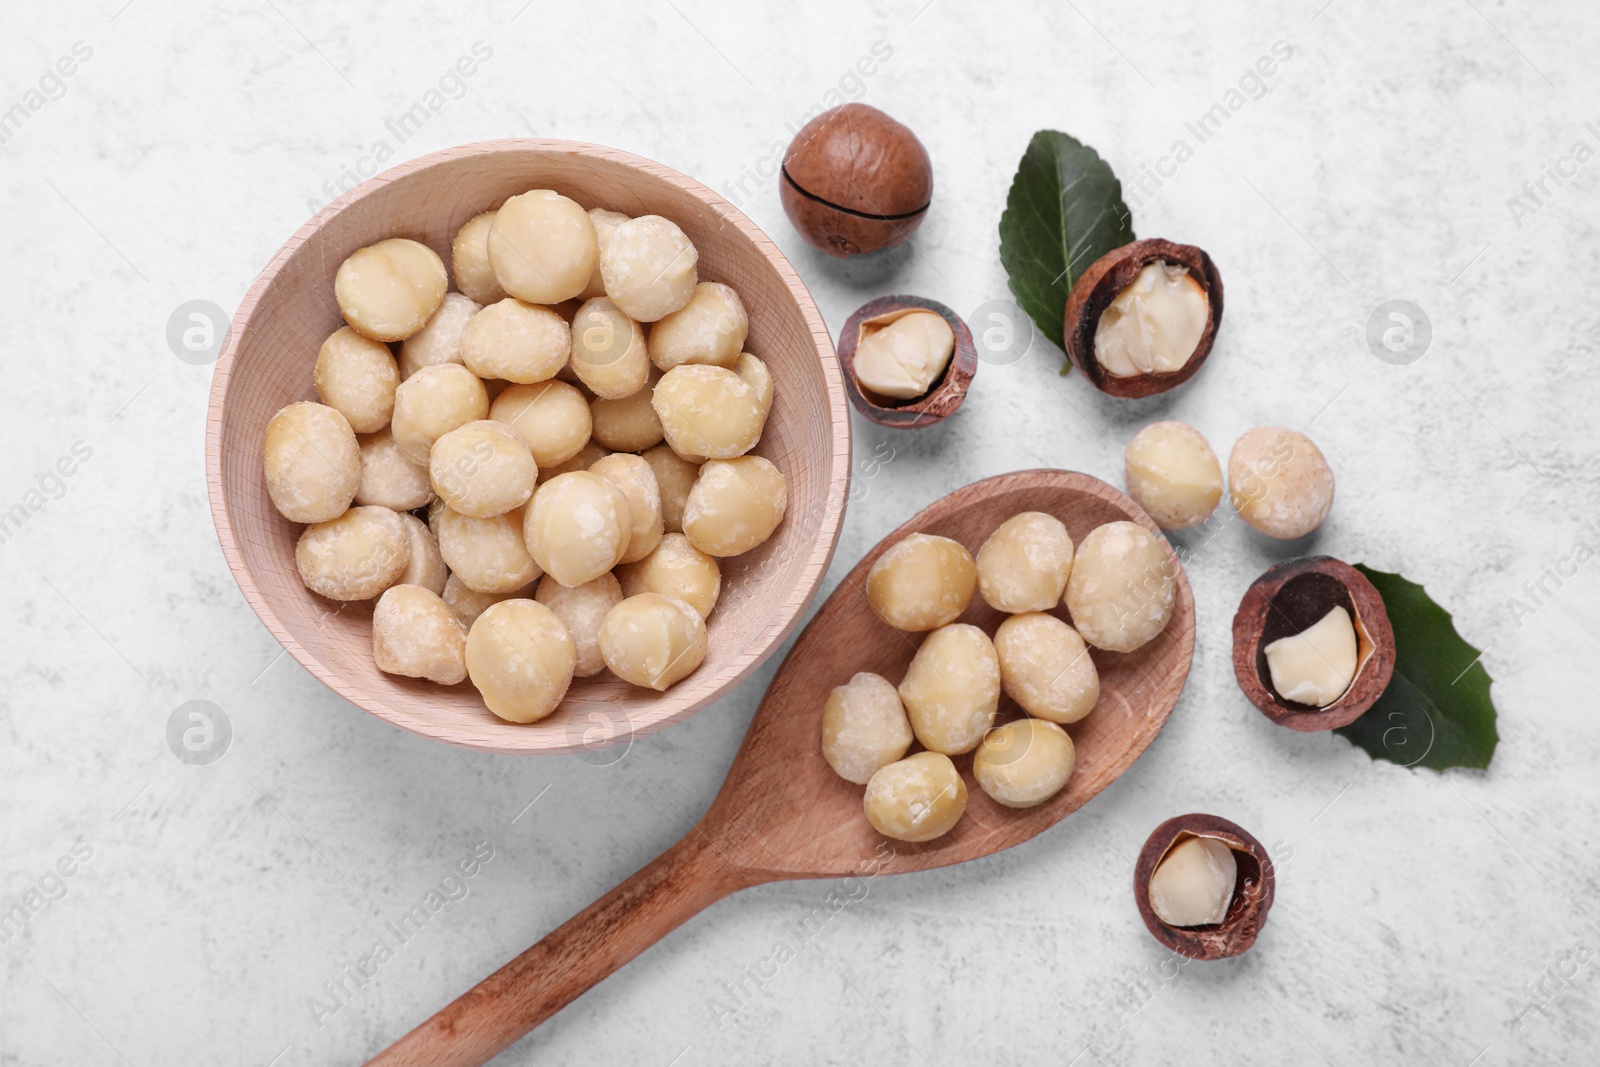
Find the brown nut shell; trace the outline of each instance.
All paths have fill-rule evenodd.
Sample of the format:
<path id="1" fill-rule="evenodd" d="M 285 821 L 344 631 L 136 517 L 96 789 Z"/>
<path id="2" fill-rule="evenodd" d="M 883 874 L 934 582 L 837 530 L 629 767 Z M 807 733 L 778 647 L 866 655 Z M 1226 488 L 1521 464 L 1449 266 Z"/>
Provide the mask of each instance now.
<path id="1" fill-rule="evenodd" d="M 795 229 L 818 249 L 840 258 L 882 250 L 905 242 L 921 224 L 931 200 L 933 181 L 931 162 L 924 147 L 910 129 L 879 110 L 861 103 L 849 103 L 821 114 L 803 127 L 785 151 L 779 197 Z"/>
<path id="2" fill-rule="evenodd" d="M 1066 352 L 1073 363 L 1096 388 L 1110 395 L 1123 398 L 1141 398 L 1170 390 L 1188 380 L 1200 369 L 1210 352 L 1223 315 L 1224 297 L 1222 281 L 1213 261 L 1202 249 L 1156 238 L 1134 241 L 1101 256 L 1079 277 L 1067 299 L 1063 328 Z M 1155 372 L 1131 376 L 1115 376 L 1106 372 L 1095 357 L 1094 340 L 1101 315 L 1148 263 L 1157 260 L 1183 265 L 1206 293 L 1208 304 L 1207 322 L 1193 353 L 1180 369 L 1165 373 Z"/>
<path id="3" fill-rule="evenodd" d="M 954 414 L 963 403 L 978 366 L 977 353 L 970 329 L 958 315 L 945 305 L 918 296 L 892 295 L 878 298 L 863 305 L 850 317 L 842 328 L 837 350 L 849 399 L 858 412 L 870 421 L 892 428 L 914 428 L 932 425 Z M 893 313 L 919 309 L 934 312 L 946 320 L 955 335 L 955 348 L 944 371 L 922 396 L 903 401 L 877 395 L 863 389 L 854 374 L 854 359 L 864 323 Z"/>
<path id="4" fill-rule="evenodd" d="M 1233 822 L 1213 815 L 1193 812 L 1166 820 L 1151 833 L 1137 858 L 1134 876 L 1134 893 L 1139 913 L 1153 936 L 1165 946 L 1190 959 L 1212 960 L 1238 956 L 1253 946 L 1274 900 L 1275 880 L 1272 860 L 1259 841 Z M 1157 917 L 1149 898 L 1150 881 L 1160 863 L 1173 846 L 1192 836 L 1223 840 L 1234 852 L 1239 871 L 1233 896 L 1221 923 L 1187 927 L 1170 926 Z"/>
<path id="5" fill-rule="evenodd" d="M 1293 559 L 1272 567 L 1254 581 L 1242 599 L 1233 621 L 1233 658 L 1237 683 L 1254 705 L 1273 722 L 1301 732 L 1328 730 L 1349 724 L 1368 710 L 1389 685 L 1397 659 L 1394 636 L 1382 597 L 1368 579 L 1352 566 L 1326 555 Z M 1357 635 L 1357 670 L 1349 688 L 1333 703 L 1323 708 L 1283 699 L 1273 688 L 1264 648 L 1271 642 L 1306 630 L 1337 605 L 1349 612 Z"/>

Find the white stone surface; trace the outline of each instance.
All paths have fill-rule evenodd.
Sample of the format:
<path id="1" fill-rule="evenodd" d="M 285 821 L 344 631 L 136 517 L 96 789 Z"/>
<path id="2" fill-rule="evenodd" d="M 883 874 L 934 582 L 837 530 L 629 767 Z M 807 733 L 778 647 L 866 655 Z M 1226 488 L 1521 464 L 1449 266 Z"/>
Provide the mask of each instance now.
<path id="1" fill-rule="evenodd" d="M 1200 636 L 1190 684 L 1165 733 L 1127 777 L 1051 833 L 1001 856 L 933 874 L 879 878 L 721 1026 L 712 1004 L 833 888 L 823 883 L 767 886 L 721 902 L 519 1044 L 503 1063 L 1163 1063 L 1497 1064 L 1587 1062 L 1599 1040 L 1600 736 L 1593 723 L 1600 562 L 1587 562 L 1526 619 L 1510 603 L 1581 539 L 1600 547 L 1595 162 L 1515 219 L 1507 201 L 1582 142 L 1600 149 L 1593 4 L 1487 0 L 1414 5 L 1357 0 L 1163 6 L 902 0 L 770 7 L 692 1 L 440 4 L 101 1 L 8 7 L 0 19 L 0 110 L 82 40 L 93 54 L 0 149 L 0 340 L 8 396 L 0 430 L 0 511 L 17 504 L 78 441 L 93 453 L 0 549 L 5 628 L 0 724 L 0 906 L 20 900 L 80 838 L 93 854 L 0 953 L 0 1064 L 358 1063 L 658 854 L 708 806 L 775 664 L 689 723 L 635 744 L 615 765 L 466 754 L 402 733 L 338 700 L 280 652 L 241 598 L 216 547 L 202 475 L 208 370 L 173 358 L 163 332 L 175 306 L 202 297 L 230 309 L 324 188 L 384 138 L 399 160 L 476 139 L 540 134 L 613 143 L 727 189 L 794 260 L 835 330 L 861 301 L 888 291 L 920 293 L 966 312 L 1008 295 L 995 230 L 1015 164 L 1034 129 L 1064 128 L 1099 148 L 1129 183 L 1184 137 L 1196 151 L 1136 213 L 1137 230 L 1207 247 L 1227 280 L 1227 320 L 1208 366 L 1184 391 L 1131 404 L 1098 396 L 1042 341 L 1013 366 L 984 366 L 960 417 L 919 433 L 855 425 L 860 498 L 850 509 L 831 579 L 913 510 L 978 477 L 1035 465 L 1075 468 L 1120 482 L 1121 446 L 1146 421 L 1169 416 L 1195 423 L 1222 454 L 1246 427 L 1277 422 L 1309 430 L 1336 468 L 1340 496 L 1312 546 L 1271 545 L 1233 522 L 1192 561 Z M 1502 745 L 1488 773 L 1412 771 L 1374 761 L 1338 737 L 1277 730 L 1243 700 L 1231 677 L 1229 619 L 1247 583 L 1270 562 L 1310 548 L 1404 572 L 1450 607 L 1494 677 Z M 913 249 L 843 266 L 809 250 L 786 224 L 771 180 L 739 176 L 769 164 L 808 111 L 841 86 L 918 130 L 937 167 L 935 203 Z M 1245 958 L 1178 969 L 1141 925 L 1130 896 L 1131 859 L 1159 820 L 1192 809 L 1228 816 L 1273 846 L 1282 867 L 1270 925 Z M 320 1027 L 307 1004 L 479 841 L 495 856 L 427 927 Z M 1391 297 L 1416 301 L 1432 319 L 1432 349 L 1409 367 L 1381 363 L 1364 340 L 1368 313 Z M 207 768 L 180 764 L 164 740 L 170 713 L 191 698 L 217 702 L 236 731 L 227 757 Z M 402 144 L 385 128 L 479 40 L 494 52 L 456 98 Z M 1185 129 L 1281 39 L 1293 57 L 1204 145 Z M 859 84 L 848 73 L 881 40 L 893 54 Z"/>

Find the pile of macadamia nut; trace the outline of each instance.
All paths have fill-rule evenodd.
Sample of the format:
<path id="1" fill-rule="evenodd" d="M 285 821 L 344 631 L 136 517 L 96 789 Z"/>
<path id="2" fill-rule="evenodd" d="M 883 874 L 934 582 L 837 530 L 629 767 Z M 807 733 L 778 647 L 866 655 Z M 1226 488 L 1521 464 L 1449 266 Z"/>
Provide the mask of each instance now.
<path id="1" fill-rule="evenodd" d="M 1131 653 L 1161 634 L 1173 615 L 1177 573 L 1162 539 L 1137 523 L 1122 520 L 1093 528 L 1076 547 L 1064 524 L 1051 515 L 1031 510 L 1014 515 L 994 530 L 975 555 L 951 538 L 915 532 L 893 545 L 875 561 L 867 576 L 865 593 L 880 618 L 902 631 L 927 633 L 898 687 L 876 673 L 860 672 L 830 693 L 823 715 L 822 752 L 829 765 L 844 779 L 865 786 L 864 811 L 873 828 L 887 837 L 910 842 L 930 841 L 952 830 L 966 809 L 967 790 L 952 757 L 971 752 L 973 776 L 982 790 L 1004 807 L 1029 808 L 1044 802 L 1064 788 L 1075 766 L 1075 748 L 1066 727 L 1087 717 L 1098 701 L 1101 683 L 1089 648 Z M 954 621 L 966 611 L 975 589 L 992 608 L 1009 615 L 991 636 L 976 626 Z M 1027 714 L 995 727 L 1002 691 Z M 1072 626 L 1050 612 L 1063 603 L 1071 615 Z M 914 742 L 924 750 L 907 756 Z"/>
<path id="2" fill-rule="evenodd" d="M 698 278 L 698 251 L 670 219 L 585 208 L 553 190 L 533 190 L 467 222 L 453 239 L 454 293 L 442 258 L 424 244 L 398 236 L 355 251 L 337 270 L 334 295 L 346 323 L 323 343 L 313 371 L 318 401 L 291 404 L 275 414 L 264 435 L 265 482 L 272 502 L 286 519 L 307 524 L 296 545 L 296 567 L 309 591 L 338 601 L 373 601 L 374 662 L 382 671 L 452 685 L 470 678 L 493 713 L 514 723 L 536 722 L 555 711 L 573 679 L 607 670 L 630 683 L 663 691 L 696 670 L 707 653 L 706 621 L 719 598 L 720 561 L 766 542 L 786 514 L 787 480 L 775 464 L 755 454 L 775 393 L 765 363 L 744 349 L 749 319 L 736 291 Z"/>

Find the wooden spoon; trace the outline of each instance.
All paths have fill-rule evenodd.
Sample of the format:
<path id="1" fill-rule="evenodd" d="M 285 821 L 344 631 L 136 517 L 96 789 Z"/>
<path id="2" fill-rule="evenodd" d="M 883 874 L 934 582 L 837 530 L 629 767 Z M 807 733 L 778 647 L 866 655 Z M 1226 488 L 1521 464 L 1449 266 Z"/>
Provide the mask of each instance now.
<path id="1" fill-rule="evenodd" d="M 865 669 L 899 680 L 922 637 L 894 630 L 876 615 L 863 593 L 868 569 L 885 550 L 911 532 L 949 536 L 975 551 L 1000 523 L 1019 511 L 1042 510 L 1062 520 L 1077 543 L 1097 525 L 1128 518 L 1156 531 L 1149 517 L 1123 493 L 1086 474 L 1055 470 L 1032 470 L 998 476 L 969 485 L 936 502 L 886 537 L 845 578 L 799 637 L 758 708 L 721 791 L 698 826 L 651 863 L 370 1061 L 388 1067 L 478 1067 L 702 909 L 737 890 L 771 881 L 924 870 L 982 857 L 1026 841 L 1075 811 L 1129 768 L 1166 722 L 1186 680 L 1194 643 L 1194 603 L 1189 585 L 1174 555 L 1177 589 L 1173 618 L 1160 636 L 1132 654 L 1093 652 L 1103 690 L 1091 715 L 1069 728 L 1078 756 L 1068 787 L 1040 807 L 1007 810 L 989 799 L 971 777 L 971 755 L 955 758 L 969 786 L 967 811 L 954 830 L 929 844 L 894 843 L 873 832 L 862 812 L 862 788 L 835 776 L 820 754 L 820 717 L 829 690 Z M 975 597 L 962 619 L 992 632 L 1004 616 Z"/>

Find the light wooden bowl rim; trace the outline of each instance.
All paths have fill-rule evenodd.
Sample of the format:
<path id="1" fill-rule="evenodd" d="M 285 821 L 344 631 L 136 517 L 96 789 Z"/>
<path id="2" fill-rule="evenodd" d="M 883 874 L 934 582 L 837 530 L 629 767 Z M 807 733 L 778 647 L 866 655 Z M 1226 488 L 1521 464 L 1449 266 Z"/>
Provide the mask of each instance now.
<path id="1" fill-rule="evenodd" d="M 848 491 L 851 456 L 849 406 L 830 332 L 805 284 L 779 248 L 741 211 L 706 185 L 653 160 L 609 147 L 579 141 L 528 138 L 483 141 L 437 151 L 394 166 L 358 184 L 306 221 L 281 247 L 251 285 L 232 318 L 226 343 L 216 364 L 208 400 L 206 432 L 206 482 L 213 520 L 225 560 L 247 603 L 287 653 L 333 692 L 366 712 L 413 733 L 462 747 L 515 754 L 557 754 L 594 748 L 559 731 L 538 729 L 536 723 L 507 736 L 521 742 L 507 745 L 458 736 L 445 724 L 367 699 L 363 687 L 328 669 L 292 636 L 246 567 L 223 489 L 224 402 L 234 371 L 234 357 L 265 294 L 295 251 L 333 218 L 390 184 L 440 164 L 507 151 L 554 153 L 585 156 L 620 164 L 674 186 L 704 204 L 723 224 L 736 228 L 763 254 L 794 300 L 811 335 L 826 390 L 832 455 L 820 532 L 802 568 L 803 580 L 778 598 L 764 626 L 749 637 L 738 654 L 722 664 L 710 689 L 695 687 L 702 695 L 690 701 L 664 692 L 642 713 L 629 715 L 629 728 L 615 738 L 616 744 L 653 733 L 685 719 L 721 697 L 759 667 L 795 629 L 826 574 L 839 539 Z"/>

